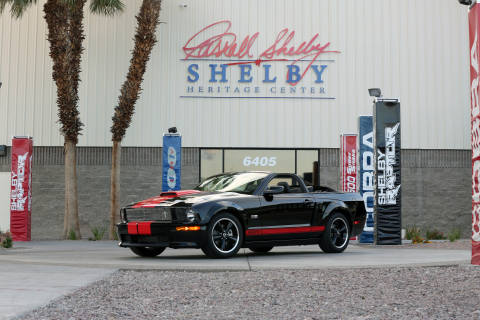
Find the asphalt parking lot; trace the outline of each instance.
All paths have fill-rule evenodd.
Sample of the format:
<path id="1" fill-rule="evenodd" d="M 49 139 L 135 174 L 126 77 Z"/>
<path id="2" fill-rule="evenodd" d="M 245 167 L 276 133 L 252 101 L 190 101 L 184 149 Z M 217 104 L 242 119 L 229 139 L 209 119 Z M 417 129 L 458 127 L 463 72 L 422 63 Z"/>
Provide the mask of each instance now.
<path id="1" fill-rule="evenodd" d="M 255 253 L 243 248 L 234 258 L 223 260 L 208 259 L 201 250 L 191 249 L 168 249 L 156 258 L 141 258 L 132 253 L 129 249 L 119 248 L 114 241 L 34 241 L 13 243 L 15 248 L 23 247 L 24 249 L 0 251 L 0 272 L 5 276 L 0 283 L 0 291 L 9 293 L 0 295 L 0 319 L 9 319 L 46 304 L 55 299 L 105 277 L 119 269 L 128 270 L 180 270 L 205 272 L 226 271 L 253 271 L 279 269 L 301 269 L 352 268 L 371 268 L 425 266 L 457 266 L 470 264 L 470 250 L 432 250 L 412 249 L 406 250 L 388 249 L 351 245 L 343 254 L 325 254 L 316 246 L 277 247 L 269 253 Z"/>

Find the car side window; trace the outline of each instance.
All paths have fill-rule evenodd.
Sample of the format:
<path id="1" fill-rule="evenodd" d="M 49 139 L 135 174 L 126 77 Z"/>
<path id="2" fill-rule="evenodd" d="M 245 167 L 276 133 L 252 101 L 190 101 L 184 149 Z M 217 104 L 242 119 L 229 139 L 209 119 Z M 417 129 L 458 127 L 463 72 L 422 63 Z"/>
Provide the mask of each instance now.
<path id="1" fill-rule="evenodd" d="M 283 193 L 303 193 L 305 192 L 301 189 L 299 181 L 293 177 L 284 177 L 280 176 L 273 179 L 269 182 L 268 186 L 281 186 L 285 187 Z"/>

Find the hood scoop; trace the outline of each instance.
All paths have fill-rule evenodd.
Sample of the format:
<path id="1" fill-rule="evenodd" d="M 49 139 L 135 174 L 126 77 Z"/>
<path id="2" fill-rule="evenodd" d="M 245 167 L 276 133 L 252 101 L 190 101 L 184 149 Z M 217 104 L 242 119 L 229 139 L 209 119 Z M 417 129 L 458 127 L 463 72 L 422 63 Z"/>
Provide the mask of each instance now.
<path id="1" fill-rule="evenodd" d="M 133 208 L 153 208 L 165 200 L 173 198 L 190 194 L 199 193 L 202 191 L 194 190 L 180 190 L 178 191 L 174 191 L 162 192 L 159 196 L 147 199 L 140 202 L 131 207 Z"/>
<path id="2" fill-rule="evenodd" d="M 199 193 L 202 191 L 194 190 L 180 190 L 178 191 L 173 191 L 163 192 L 158 196 L 162 197 L 167 196 L 171 196 L 176 197 L 191 194 L 195 193 Z"/>

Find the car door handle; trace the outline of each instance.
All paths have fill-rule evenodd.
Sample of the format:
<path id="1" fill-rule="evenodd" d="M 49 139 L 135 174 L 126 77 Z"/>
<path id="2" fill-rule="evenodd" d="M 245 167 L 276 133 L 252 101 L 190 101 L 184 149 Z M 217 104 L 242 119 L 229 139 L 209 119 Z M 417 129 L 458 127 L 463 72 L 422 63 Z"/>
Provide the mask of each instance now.
<path id="1" fill-rule="evenodd" d="M 306 199 L 305 198 L 304 202 L 314 202 L 312 200 Z"/>

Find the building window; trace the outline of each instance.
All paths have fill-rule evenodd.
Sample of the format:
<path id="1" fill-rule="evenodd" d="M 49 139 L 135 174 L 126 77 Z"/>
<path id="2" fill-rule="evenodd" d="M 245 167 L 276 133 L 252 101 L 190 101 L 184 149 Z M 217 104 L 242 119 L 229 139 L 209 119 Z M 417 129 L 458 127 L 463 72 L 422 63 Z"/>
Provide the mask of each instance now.
<path id="1" fill-rule="evenodd" d="M 303 179 L 307 185 L 319 185 L 319 149 L 270 149 L 216 148 L 200 148 L 200 182 L 211 176 L 225 172 L 242 171 L 270 171 L 278 173 L 296 173 Z"/>

